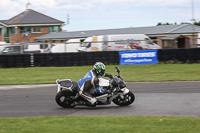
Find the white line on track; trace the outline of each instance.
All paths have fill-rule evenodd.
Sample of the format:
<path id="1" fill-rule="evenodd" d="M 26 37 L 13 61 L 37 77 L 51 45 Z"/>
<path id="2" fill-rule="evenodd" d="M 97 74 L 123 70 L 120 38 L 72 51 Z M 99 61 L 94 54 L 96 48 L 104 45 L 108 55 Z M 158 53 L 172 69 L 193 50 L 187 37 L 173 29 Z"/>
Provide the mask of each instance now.
<path id="1" fill-rule="evenodd" d="M 26 87 L 26 89 L 41 88 L 41 87 L 44 88 L 46 87 L 47 88 L 50 86 L 56 86 L 56 84 L 37 84 L 33 85 L 0 85 L 0 90 L 10 90 L 21 89 L 25 89 Z"/>

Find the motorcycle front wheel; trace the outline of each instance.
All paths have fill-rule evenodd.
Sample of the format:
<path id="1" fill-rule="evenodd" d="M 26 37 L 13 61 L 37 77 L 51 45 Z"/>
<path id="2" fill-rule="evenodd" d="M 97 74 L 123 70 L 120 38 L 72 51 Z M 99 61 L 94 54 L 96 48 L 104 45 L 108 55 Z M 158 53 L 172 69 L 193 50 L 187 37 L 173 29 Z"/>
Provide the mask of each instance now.
<path id="1" fill-rule="evenodd" d="M 130 91 L 125 95 L 116 97 L 113 101 L 113 103 L 117 104 L 115 105 L 123 106 L 127 106 L 131 104 L 135 101 L 135 95 Z"/>
<path id="2" fill-rule="evenodd" d="M 60 92 L 58 93 L 57 94 L 55 98 L 56 102 L 59 106 L 60 106 L 64 108 L 72 108 L 76 106 L 72 104 L 74 103 L 73 100 L 75 96 L 70 94 Z"/>

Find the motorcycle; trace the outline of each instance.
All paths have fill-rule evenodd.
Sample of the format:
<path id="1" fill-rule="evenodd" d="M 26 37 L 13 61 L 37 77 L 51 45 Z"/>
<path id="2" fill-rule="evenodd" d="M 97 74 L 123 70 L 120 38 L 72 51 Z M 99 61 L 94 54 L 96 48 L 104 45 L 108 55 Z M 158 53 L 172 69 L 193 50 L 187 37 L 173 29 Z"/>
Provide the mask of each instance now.
<path id="1" fill-rule="evenodd" d="M 103 88 L 105 91 L 105 93 L 103 94 L 96 93 L 94 89 L 91 89 L 89 93 L 94 97 L 97 99 L 96 105 L 107 105 L 112 103 L 110 102 L 112 102 L 117 105 L 122 106 L 127 106 L 131 104 L 135 101 L 135 96 L 130 90 L 126 88 L 126 85 L 123 79 L 121 78 L 120 73 L 120 69 L 117 67 L 115 67 L 115 69 L 118 74 L 119 75 L 110 74 L 113 75 L 108 78 L 110 79 L 99 78 L 99 86 Z M 86 99 L 79 95 L 80 88 L 79 87 L 77 82 L 73 81 L 70 80 L 72 79 L 65 79 L 61 80 L 57 79 L 56 82 L 58 86 L 57 91 L 56 98 L 55 96 L 56 103 L 60 106 L 64 108 L 72 108 L 78 105 L 91 106 L 91 105 Z"/>

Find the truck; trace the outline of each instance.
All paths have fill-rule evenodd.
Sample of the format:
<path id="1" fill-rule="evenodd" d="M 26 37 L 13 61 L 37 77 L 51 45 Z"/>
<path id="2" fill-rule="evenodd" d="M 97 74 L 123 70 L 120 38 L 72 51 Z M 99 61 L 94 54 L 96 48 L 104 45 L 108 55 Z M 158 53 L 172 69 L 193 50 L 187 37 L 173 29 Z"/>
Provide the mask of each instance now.
<path id="1" fill-rule="evenodd" d="M 77 50 L 80 52 L 100 51 L 118 51 L 130 50 L 134 50 L 153 49 L 160 49 L 160 46 L 154 43 L 147 35 L 143 34 L 114 34 L 112 35 L 98 35 L 86 38 L 83 43 L 81 43 Z"/>

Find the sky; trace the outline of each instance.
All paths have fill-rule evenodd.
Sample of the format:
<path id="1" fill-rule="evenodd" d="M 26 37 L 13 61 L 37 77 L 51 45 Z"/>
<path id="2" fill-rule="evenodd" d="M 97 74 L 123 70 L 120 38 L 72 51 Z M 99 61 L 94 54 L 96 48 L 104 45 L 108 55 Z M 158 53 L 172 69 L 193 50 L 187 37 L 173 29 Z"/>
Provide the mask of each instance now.
<path id="1" fill-rule="evenodd" d="M 200 0 L 147 0 L 0 0 L 0 20 L 7 20 L 22 12 L 26 10 L 26 4 L 29 2 L 31 5 L 31 9 L 65 22 L 65 24 L 61 29 L 68 31 L 80 31 L 89 30 L 110 29 L 121 28 L 136 27 L 140 27 L 157 26 L 158 22 L 165 23 L 167 22 L 180 24 L 182 22 L 191 22 L 192 16 L 192 1 L 194 6 L 194 17 L 199 23 L 200 19 Z"/>

